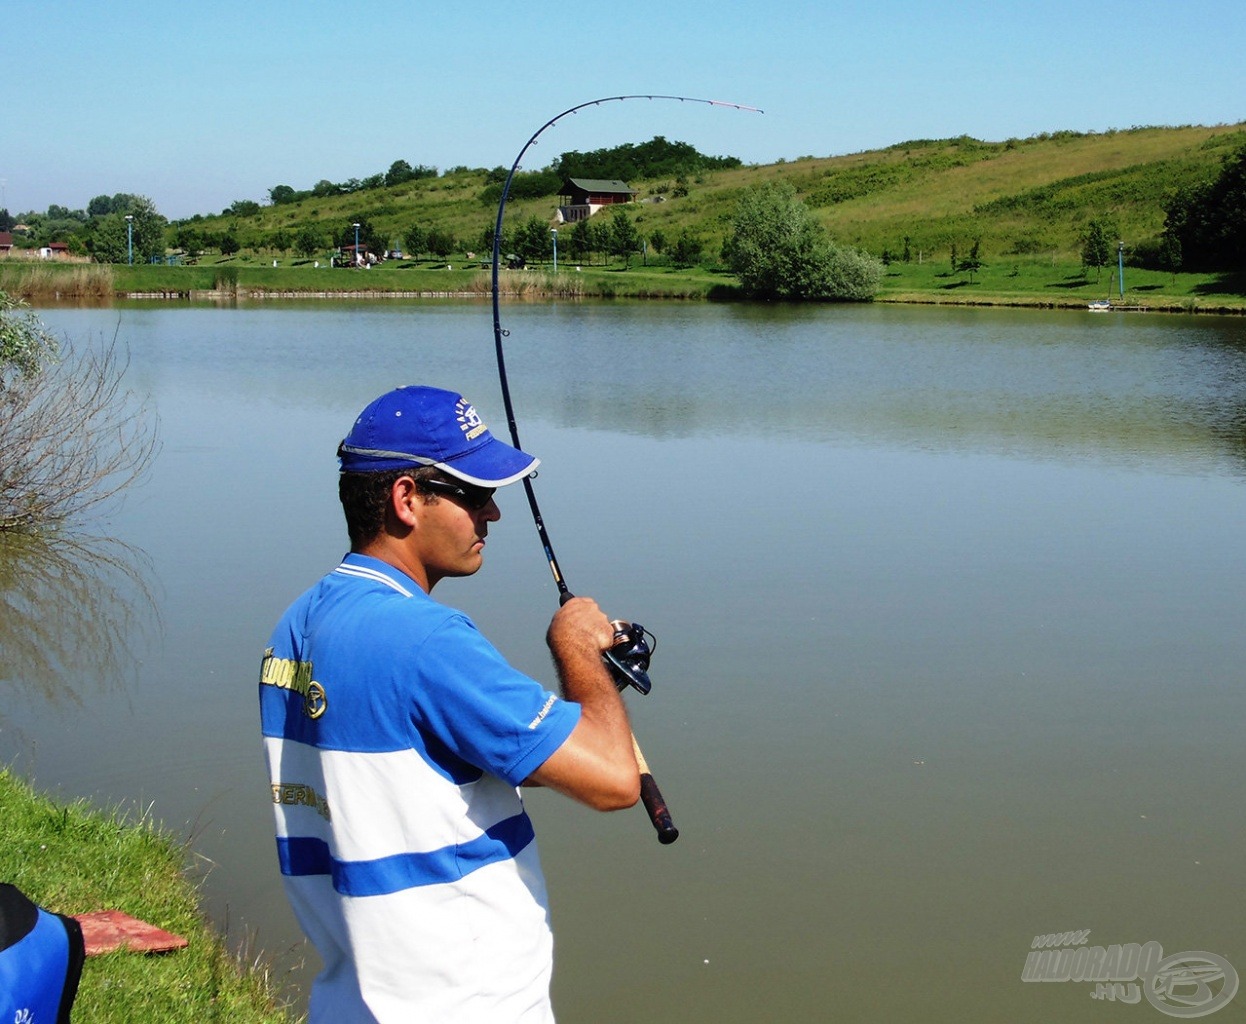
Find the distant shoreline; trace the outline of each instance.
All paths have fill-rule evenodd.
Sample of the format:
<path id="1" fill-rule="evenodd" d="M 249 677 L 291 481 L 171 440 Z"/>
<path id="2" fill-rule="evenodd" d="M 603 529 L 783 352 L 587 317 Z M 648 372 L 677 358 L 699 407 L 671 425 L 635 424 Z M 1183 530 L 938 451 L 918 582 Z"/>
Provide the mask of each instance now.
<path id="1" fill-rule="evenodd" d="M 110 304 L 115 301 L 158 301 L 213 304 L 247 302 L 395 300 L 490 300 L 493 275 L 478 266 L 385 265 L 371 270 L 207 264 L 193 266 L 53 265 L 0 259 L 0 289 L 33 305 Z M 1226 315 L 1246 315 L 1246 285 L 1241 274 L 1171 274 L 1126 267 L 1124 296 L 1119 297 L 1114 274 L 1092 275 L 1075 262 L 1017 258 L 982 268 L 972 275 L 948 269 L 947 260 L 889 264 L 874 301 L 886 304 L 1088 311 L 1092 302 L 1110 302 L 1113 311 Z M 745 302 L 733 275 L 711 268 L 672 269 L 637 264 L 630 267 L 534 268 L 524 271 L 501 271 L 500 299 L 510 302 L 644 299 Z"/>

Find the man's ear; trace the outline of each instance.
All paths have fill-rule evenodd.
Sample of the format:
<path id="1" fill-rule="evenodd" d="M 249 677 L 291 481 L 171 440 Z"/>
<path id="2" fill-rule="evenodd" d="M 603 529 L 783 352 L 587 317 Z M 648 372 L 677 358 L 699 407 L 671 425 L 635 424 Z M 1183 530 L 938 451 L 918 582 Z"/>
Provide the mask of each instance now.
<path id="1" fill-rule="evenodd" d="M 409 529 L 414 528 L 417 523 L 416 507 L 422 504 L 422 499 L 415 481 L 411 476 L 404 475 L 397 478 L 391 487 L 389 509 L 398 522 Z"/>

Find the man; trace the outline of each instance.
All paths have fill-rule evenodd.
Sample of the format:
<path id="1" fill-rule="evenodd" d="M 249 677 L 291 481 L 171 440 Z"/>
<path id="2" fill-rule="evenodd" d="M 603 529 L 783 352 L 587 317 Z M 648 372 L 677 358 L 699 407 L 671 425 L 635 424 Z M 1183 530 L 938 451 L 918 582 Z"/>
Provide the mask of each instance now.
<path id="1" fill-rule="evenodd" d="M 367 406 L 339 447 L 339 490 L 352 547 L 340 565 L 296 601 L 276 626 L 261 669 L 260 704 L 282 875 L 297 918 L 325 964 L 311 988 L 310 1022 L 498 1023 L 552 1021 L 548 990 L 553 956 L 547 901 L 532 828 L 516 786 L 544 784 L 602 811 L 632 806 L 639 796 L 639 776 L 624 706 L 601 657 L 614 638 L 611 624 L 592 599 L 572 598 L 552 618 L 546 637 L 561 684 L 562 698 L 511 667 L 463 615 L 428 596 L 442 578 L 472 575 L 481 567 L 488 528 L 501 517 L 492 492 L 533 472 L 539 460 L 497 440 L 460 394 L 414 385 L 386 393 Z"/>

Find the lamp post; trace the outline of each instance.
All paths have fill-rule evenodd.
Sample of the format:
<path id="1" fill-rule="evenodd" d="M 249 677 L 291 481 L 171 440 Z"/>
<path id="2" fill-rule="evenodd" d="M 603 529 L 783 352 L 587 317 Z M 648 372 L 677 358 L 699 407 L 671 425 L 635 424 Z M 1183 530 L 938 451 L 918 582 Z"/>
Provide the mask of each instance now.
<path id="1" fill-rule="evenodd" d="M 557 274 L 557 256 L 558 252 L 557 247 L 557 228 L 552 228 L 551 232 L 553 248 L 553 273 Z"/>
<path id="2" fill-rule="evenodd" d="M 1118 242 L 1118 284 L 1120 297 L 1123 302 L 1124 291 L 1123 280 L 1123 240 Z"/>
<path id="3" fill-rule="evenodd" d="M 355 241 L 354 250 L 354 258 L 356 267 L 360 266 L 359 247 L 359 234 L 360 224 L 357 222 L 353 224 Z"/>
<path id="4" fill-rule="evenodd" d="M 133 219 L 133 215 L 128 214 L 124 217 L 127 223 L 127 237 L 128 259 L 128 264 L 133 265 L 133 259 L 132 226 Z"/>

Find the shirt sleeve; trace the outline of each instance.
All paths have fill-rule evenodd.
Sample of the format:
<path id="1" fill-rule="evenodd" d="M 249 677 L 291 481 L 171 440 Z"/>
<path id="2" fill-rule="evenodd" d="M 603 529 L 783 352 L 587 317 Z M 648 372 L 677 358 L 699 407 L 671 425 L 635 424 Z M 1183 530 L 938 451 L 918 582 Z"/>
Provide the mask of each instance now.
<path id="1" fill-rule="evenodd" d="M 565 742 L 579 721 L 581 709 L 510 666 L 502 656 L 464 615 L 455 613 L 427 637 L 418 654 L 412 698 L 414 715 L 457 757 L 514 785 L 519 785 Z"/>

